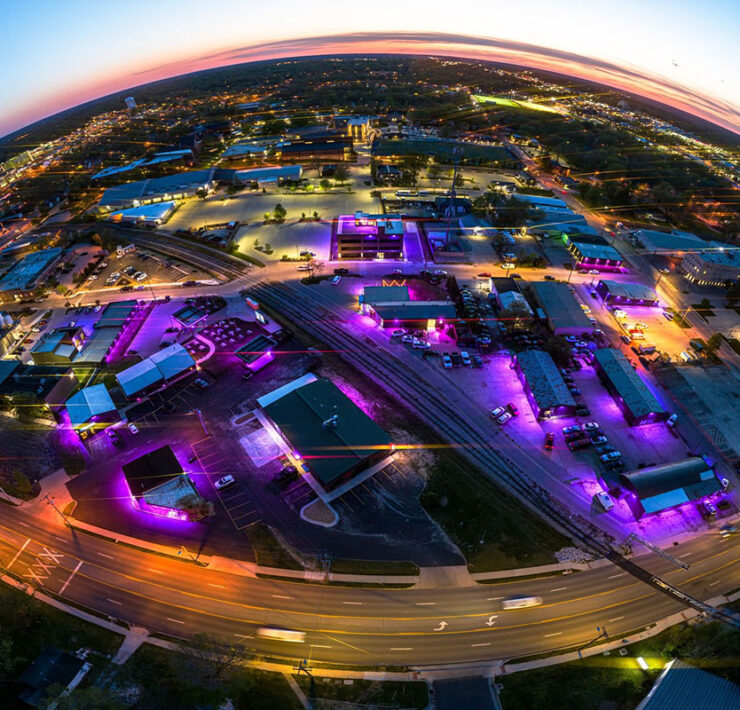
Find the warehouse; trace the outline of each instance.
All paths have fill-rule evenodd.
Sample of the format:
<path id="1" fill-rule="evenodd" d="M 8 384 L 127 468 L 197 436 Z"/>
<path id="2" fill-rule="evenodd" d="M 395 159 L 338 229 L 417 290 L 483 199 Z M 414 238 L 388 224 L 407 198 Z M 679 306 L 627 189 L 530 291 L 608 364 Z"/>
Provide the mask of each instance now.
<path id="1" fill-rule="evenodd" d="M 267 414 L 291 446 L 294 457 L 326 492 L 339 487 L 386 458 L 392 451 L 392 438 L 367 415 L 333 383 L 324 377 L 293 388 L 287 388 L 282 392 L 276 392 L 277 398 L 266 397 L 259 400 Z"/>
<path id="2" fill-rule="evenodd" d="M 327 135 L 329 136 L 306 139 L 291 140 L 275 147 L 275 156 L 283 162 L 314 160 L 342 161 L 351 159 L 353 152 L 353 140 L 350 136 L 342 135 Z"/>
<path id="3" fill-rule="evenodd" d="M 701 457 L 691 457 L 675 462 L 658 465 L 619 474 L 619 486 L 627 492 L 626 500 L 635 517 L 638 521 L 642 516 L 657 513 L 713 495 L 721 491 L 722 487 L 710 465 Z"/>
<path id="4" fill-rule="evenodd" d="M 605 303 L 609 305 L 628 306 L 637 306 L 656 307 L 661 304 L 654 290 L 651 288 L 642 284 L 634 283 L 625 283 L 608 280 L 600 280 L 596 286 L 595 289 Z"/>
<path id="5" fill-rule="evenodd" d="M 36 287 L 43 283 L 46 278 L 57 264 L 62 256 L 62 250 L 59 246 L 30 253 L 12 266 L 0 279 L 0 302 L 12 302 L 32 295 Z"/>
<path id="6" fill-rule="evenodd" d="M 555 335 L 579 335 L 592 330 L 592 326 L 588 318 L 571 292 L 567 284 L 553 281 L 533 282 L 532 287 L 538 302 L 545 313 L 548 326 Z"/>
<path id="7" fill-rule="evenodd" d="M 147 225 L 157 226 L 166 223 L 177 208 L 177 204 L 174 200 L 150 204 L 146 204 L 136 207 L 132 207 L 119 211 L 113 212 L 106 217 L 107 220 L 122 223 L 132 223 L 146 226 Z"/>
<path id="8" fill-rule="evenodd" d="M 596 351 L 594 357 L 594 366 L 597 374 L 606 388 L 612 395 L 615 401 L 622 411 L 627 422 L 631 426 L 653 423 L 666 420 L 669 415 L 634 369 L 621 351 L 610 348 L 604 348 Z"/>
<path id="9" fill-rule="evenodd" d="M 577 405 L 553 359 L 547 351 L 529 350 L 518 353 L 516 357 L 516 370 L 524 389 L 533 412 L 538 420 L 563 416 L 575 416 Z"/>

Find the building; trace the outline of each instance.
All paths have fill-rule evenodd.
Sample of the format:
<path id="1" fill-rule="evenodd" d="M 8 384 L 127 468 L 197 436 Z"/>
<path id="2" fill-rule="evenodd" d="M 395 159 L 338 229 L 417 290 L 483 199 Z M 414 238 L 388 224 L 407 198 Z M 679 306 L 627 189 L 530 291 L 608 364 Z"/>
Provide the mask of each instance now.
<path id="1" fill-rule="evenodd" d="M 49 693 L 53 685 L 67 692 L 72 692 L 81 682 L 92 666 L 82 658 L 65 652 L 58 648 L 51 646 L 47 646 L 20 678 L 21 689 L 17 696 L 20 701 L 31 708 L 47 708 L 52 707 L 49 703 Z"/>
<path id="2" fill-rule="evenodd" d="M 376 167 L 376 174 L 375 178 L 378 183 L 385 184 L 395 184 L 399 182 L 402 176 L 402 171 L 397 166 L 390 164 L 378 164 Z"/>
<path id="3" fill-rule="evenodd" d="M 164 446 L 147 453 L 122 466 L 124 477 L 129 490 L 133 507 L 140 511 L 182 521 L 191 520 L 191 516 L 179 506 L 184 506 L 185 502 L 194 498 L 200 500 L 197 490 L 189 477 L 183 470 L 170 446 Z"/>
<path id="4" fill-rule="evenodd" d="M 353 215 L 340 215 L 335 222 L 336 258 L 357 260 L 364 259 L 403 259 L 404 229 L 402 218 L 398 215 L 372 215 L 358 211 Z"/>
<path id="5" fill-rule="evenodd" d="M 274 186 L 285 183 L 296 183 L 300 181 L 302 177 L 303 169 L 301 165 L 286 165 L 286 166 L 258 168 L 243 170 L 239 170 L 235 172 L 234 181 L 241 184 L 247 184 L 259 187 L 268 186 Z"/>
<path id="6" fill-rule="evenodd" d="M 84 330 L 80 327 L 75 327 L 60 328 L 44 334 L 33 347 L 30 354 L 33 365 L 70 365 L 85 343 L 86 337 Z"/>
<path id="7" fill-rule="evenodd" d="M 196 369 L 196 363 L 188 351 L 181 344 L 175 343 L 117 374 L 116 379 L 126 397 L 130 399 L 140 399 L 157 389 L 163 388 Z"/>
<path id="8" fill-rule="evenodd" d="M 632 366 L 629 361 L 621 351 L 609 348 L 595 350 L 594 359 L 594 367 L 599 378 L 622 411 L 625 418 L 630 426 L 653 423 L 666 420 L 669 415 Z"/>
<path id="9" fill-rule="evenodd" d="M 339 487 L 389 456 L 393 449 L 391 437 L 328 379 L 320 378 L 303 385 L 299 379 L 295 388 L 286 387 L 258 400 L 264 411 L 290 445 L 295 457 L 306 471 L 326 492 Z"/>
<path id="10" fill-rule="evenodd" d="M 322 137 L 316 137 L 287 141 L 275 146 L 275 155 L 281 162 L 316 161 L 343 161 L 350 160 L 353 155 L 353 139 L 349 136 L 332 134 Z"/>
<path id="11" fill-rule="evenodd" d="M 174 201 L 165 201 L 128 208 L 123 210 L 110 213 L 105 219 L 121 223 L 132 223 L 142 225 L 158 226 L 165 223 L 177 209 L 177 203 Z"/>
<path id="12" fill-rule="evenodd" d="M 442 216 L 462 216 L 472 213 L 472 203 L 467 197 L 447 197 L 442 196 L 434 198 L 434 203 L 436 213 Z"/>
<path id="13" fill-rule="evenodd" d="M 512 290 L 497 294 L 501 310 L 504 311 L 514 308 L 515 309 L 521 309 L 534 318 L 534 313 L 526 299 L 520 292 Z"/>
<path id="14" fill-rule="evenodd" d="M 119 421 L 120 417 L 116 407 L 105 384 L 101 383 L 93 386 L 83 388 L 69 398 L 65 404 L 71 427 L 80 433 L 87 433 L 107 426 L 112 423 Z"/>
<path id="15" fill-rule="evenodd" d="M 736 710 L 740 705 L 740 685 L 729 680 L 692 666 L 674 657 L 667 663 L 648 694 L 637 707 L 636 710 L 677 710 L 684 708 L 695 710 Z"/>
<path id="16" fill-rule="evenodd" d="M 255 372 L 261 369 L 274 359 L 273 351 L 277 344 L 274 339 L 261 333 L 240 347 L 236 352 L 236 356 L 245 363 L 247 367 L 250 371 Z"/>
<path id="17" fill-rule="evenodd" d="M 130 96 L 125 98 L 125 103 L 126 107 L 130 110 L 136 108 L 137 105 L 134 96 Z"/>
<path id="18" fill-rule="evenodd" d="M 535 350 L 527 350 L 517 354 L 515 367 L 528 399 L 533 412 L 538 420 L 561 416 L 575 416 L 577 405 L 552 357 L 547 352 Z"/>
<path id="19" fill-rule="evenodd" d="M 552 281 L 533 282 L 532 287 L 538 302 L 545 313 L 548 325 L 555 335 L 564 335 L 568 334 L 577 335 L 594 330 L 588 318 L 571 292 L 568 284 Z"/>
<path id="20" fill-rule="evenodd" d="M 61 259 L 63 250 L 59 247 L 56 247 L 32 252 L 14 264 L 0 279 L 0 302 L 10 302 L 31 296 L 36 288 L 44 282 Z"/>
<path id="21" fill-rule="evenodd" d="M 558 198 L 518 193 L 518 192 L 511 196 L 521 202 L 525 203 L 534 209 L 569 212 L 572 213 L 566 202 Z"/>
<path id="22" fill-rule="evenodd" d="M 103 169 L 91 177 L 91 181 L 108 177 L 141 168 L 168 162 L 183 161 L 183 163 L 192 163 L 194 158 L 193 151 L 189 149 L 175 150 L 156 153 L 149 158 L 142 158 L 121 166 L 112 166 Z"/>
<path id="23" fill-rule="evenodd" d="M 693 502 L 718 493 L 721 489 L 721 485 L 710 465 L 702 457 L 689 457 L 676 462 L 662 464 L 619 474 L 619 487 L 626 492 L 626 501 L 636 519 L 652 514 L 659 513 L 684 504 L 693 504 Z"/>
<path id="24" fill-rule="evenodd" d="M 626 283 L 608 280 L 600 280 L 596 285 L 595 289 L 603 301 L 608 305 L 627 306 L 636 306 L 657 307 L 661 304 L 658 297 L 653 288 L 637 283 Z"/>
<path id="25" fill-rule="evenodd" d="M 162 201 L 167 202 L 195 195 L 200 190 L 211 191 L 214 187 L 216 167 L 212 167 L 202 170 L 183 172 L 157 178 L 152 178 L 123 184 L 106 189 L 98 205 L 99 210 L 105 213 L 149 204 Z"/>
<path id="26" fill-rule="evenodd" d="M 616 271 L 621 269 L 623 260 L 621 254 L 601 237 L 597 235 L 581 234 L 567 234 L 565 240 L 570 252 L 574 255 L 577 266 L 586 269 L 592 269 Z"/>
<path id="27" fill-rule="evenodd" d="M 729 282 L 734 283 L 740 279 L 740 250 L 730 247 L 709 251 L 699 251 L 687 253 L 679 265 L 679 270 L 685 275 L 687 279 L 700 285 L 723 286 Z"/>
<path id="28" fill-rule="evenodd" d="M 24 365 L 15 360 L 0 361 L 0 399 L 12 407 L 21 402 L 23 406 L 34 406 L 47 413 L 54 414 L 61 408 L 78 385 L 78 381 L 73 370 L 66 366 L 44 365 Z"/>
<path id="29" fill-rule="evenodd" d="M 437 329 L 453 328 L 456 317 L 455 305 L 450 301 L 412 301 L 407 286 L 370 286 L 365 288 L 360 297 L 360 309 L 363 314 L 371 316 L 384 328 L 390 327 L 397 328 L 405 327 L 430 331 Z"/>
<path id="30" fill-rule="evenodd" d="M 347 135 L 353 138 L 353 140 L 360 142 L 366 142 L 370 134 L 373 117 L 369 116 L 354 115 L 352 116 L 333 116 L 332 123 L 336 129 L 342 131 Z"/>

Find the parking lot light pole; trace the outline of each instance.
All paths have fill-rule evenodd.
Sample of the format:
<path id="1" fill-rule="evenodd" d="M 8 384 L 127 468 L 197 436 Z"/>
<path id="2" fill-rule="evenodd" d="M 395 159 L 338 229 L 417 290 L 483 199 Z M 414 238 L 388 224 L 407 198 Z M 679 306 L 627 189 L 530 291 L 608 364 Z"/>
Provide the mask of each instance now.
<path id="1" fill-rule="evenodd" d="M 200 409 L 196 409 L 191 412 L 197 415 L 198 417 L 204 432 L 206 436 L 211 436 L 208 430 Z"/>

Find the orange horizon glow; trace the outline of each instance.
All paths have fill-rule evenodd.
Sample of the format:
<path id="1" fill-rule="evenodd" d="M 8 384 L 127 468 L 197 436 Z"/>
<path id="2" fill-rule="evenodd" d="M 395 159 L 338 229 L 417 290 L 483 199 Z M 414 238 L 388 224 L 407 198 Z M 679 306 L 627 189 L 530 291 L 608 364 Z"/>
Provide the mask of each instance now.
<path id="1" fill-rule="evenodd" d="M 194 72 L 258 61 L 279 60 L 316 56 L 367 55 L 392 55 L 433 56 L 508 64 L 527 69 L 547 71 L 575 79 L 593 82 L 648 99 L 706 120 L 740 135 L 740 109 L 731 103 L 638 68 L 544 47 L 508 40 L 428 32 L 393 32 L 388 33 L 357 33 L 289 39 L 221 50 L 198 56 L 172 58 L 154 67 L 132 67 L 114 79 L 94 81 L 73 91 L 63 91 L 28 105 L 7 118 L 2 129 L 6 132 L 17 131 L 33 122 L 87 102 L 154 82 Z"/>

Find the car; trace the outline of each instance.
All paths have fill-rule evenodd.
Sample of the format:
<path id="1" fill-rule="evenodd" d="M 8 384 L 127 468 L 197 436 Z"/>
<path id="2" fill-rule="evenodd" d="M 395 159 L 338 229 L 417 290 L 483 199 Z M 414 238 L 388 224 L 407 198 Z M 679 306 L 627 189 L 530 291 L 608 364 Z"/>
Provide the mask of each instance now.
<path id="1" fill-rule="evenodd" d="M 506 412 L 504 411 L 506 411 L 504 407 L 499 406 L 489 411 L 489 416 L 494 419 L 496 419 L 500 416 Z"/>
<path id="2" fill-rule="evenodd" d="M 334 268 L 333 273 L 336 275 L 344 275 L 349 274 L 349 269 L 344 267 Z"/>
<path id="3" fill-rule="evenodd" d="M 236 482 L 234 476 L 230 474 L 228 474 L 218 479 L 213 486 L 218 490 L 222 490 L 232 485 Z"/>
<path id="4" fill-rule="evenodd" d="M 477 354 L 474 354 L 470 357 L 472 357 L 473 365 L 476 368 L 482 368 L 483 366 L 483 362 L 481 357 Z"/>
<path id="5" fill-rule="evenodd" d="M 513 279 L 522 279 L 522 277 L 520 274 L 513 272 L 509 274 L 509 277 Z"/>
<path id="6" fill-rule="evenodd" d="M 444 368 L 447 369 L 451 369 L 452 367 L 452 361 L 449 354 L 447 353 L 443 353 L 442 356 L 442 363 Z"/>
<path id="7" fill-rule="evenodd" d="M 342 277 L 339 275 L 335 275 L 330 279 L 330 283 L 333 285 L 338 285 L 338 284 L 341 280 Z"/>
<path id="8" fill-rule="evenodd" d="M 568 389 L 572 395 L 577 396 L 581 395 L 581 391 L 578 387 L 572 386 L 571 385 Z"/>
<path id="9" fill-rule="evenodd" d="M 591 439 L 593 444 L 596 445 L 602 445 L 608 443 L 608 439 L 607 437 L 603 435 L 598 435 L 600 436 L 592 437 Z"/>
<path id="10" fill-rule="evenodd" d="M 613 446 L 608 444 L 603 444 L 595 445 L 595 449 L 599 455 L 606 454 L 617 450 Z"/>
<path id="11" fill-rule="evenodd" d="M 304 265 L 299 265 L 297 268 L 297 270 L 303 272 L 310 271 L 311 267 L 309 265 L 303 264 Z"/>
<path id="12" fill-rule="evenodd" d="M 426 350 L 431 348 L 431 346 L 428 342 L 421 340 L 415 339 L 412 343 L 412 348 L 417 349 L 422 349 Z"/>
<path id="13" fill-rule="evenodd" d="M 604 510 L 608 512 L 614 507 L 614 502 L 607 492 L 598 492 L 595 497 Z"/>
<path id="14" fill-rule="evenodd" d="M 665 274 L 669 274 L 671 270 L 665 267 L 661 267 L 659 270 L 660 273 Z"/>
<path id="15" fill-rule="evenodd" d="M 704 499 L 700 504 L 700 510 L 702 514 L 706 517 L 715 517 L 717 514 L 717 509 L 715 505 L 710 501 L 708 499 Z"/>
<path id="16" fill-rule="evenodd" d="M 552 450 L 554 445 L 554 433 L 550 432 L 551 433 L 547 433 L 545 439 L 544 446 L 546 450 Z"/>
<path id="17" fill-rule="evenodd" d="M 392 272 L 394 274 L 400 275 L 404 275 L 404 273 L 402 269 L 393 269 Z"/>
<path id="18" fill-rule="evenodd" d="M 647 324 L 643 322 L 636 322 L 635 325 L 636 328 L 642 330 L 647 329 L 649 328 L 648 324 Z"/>
<path id="19" fill-rule="evenodd" d="M 593 431 L 598 430 L 600 429 L 600 425 L 596 421 L 592 421 L 583 425 L 583 430 L 588 432 L 589 431 Z"/>
<path id="20" fill-rule="evenodd" d="M 728 524 L 721 527 L 720 530 L 720 535 L 723 537 L 728 537 L 737 531 L 737 527 L 733 525 Z"/>
<path id="21" fill-rule="evenodd" d="M 134 422 L 129 422 L 127 425 L 128 430 L 133 434 L 138 434 L 140 430 L 139 429 Z"/>
<path id="22" fill-rule="evenodd" d="M 582 432 L 584 428 L 579 425 L 570 425 L 572 426 L 567 426 L 562 428 L 562 432 L 564 435 L 577 432 Z"/>
<path id="23" fill-rule="evenodd" d="M 580 406 L 580 405 L 576 407 L 576 416 L 590 416 L 591 414 L 591 410 L 584 406 Z"/>
<path id="24" fill-rule="evenodd" d="M 671 321 L 674 319 L 674 314 L 670 312 L 664 310 L 663 315 L 666 319 L 666 320 Z"/>
<path id="25" fill-rule="evenodd" d="M 447 271 L 441 269 L 437 269 L 435 270 L 434 270 L 433 274 L 439 276 L 448 276 Z"/>
<path id="26" fill-rule="evenodd" d="M 405 329 L 396 329 L 391 332 L 391 338 L 399 338 L 407 334 Z"/>
<path id="27" fill-rule="evenodd" d="M 575 336 L 571 335 L 567 335 L 565 336 L 564 336 L 566 341 L 571 343 L 575 343 L 578 342 L 578 338 Z"/>
<path id="28" fill-rule="evenodd" d="M 619 451 L 615 450 L 599 456 L 600 460 L 605 463 L 613 461 L 620 460 L 621 458 L 621 454 Z"/>
<path id="29" fill-rule="evenodd" d="M 547 274 L 547 275 L 544 276 L 544 280 L 546 280 L 551 281 L 556 280 L 555 276 Z"/>
<path id="30" fill-rule="evenodd" d="M 592 269 L 588 271 L 589 274 L 594 275 L 600 275 L 600 271 L 599 271 L 595 269 Z"/>
<path id="31" fill-rule="evenodd" d="M 671 428 L 675 426 L 678 420 L 678 414 L 675 413 L 670 415 L 670 416 L 666 421 L 666 425 Z"/>
<path id="32" fill-rule="evenodd" d="M 401 336 L 401 342 L 404 343 L 412 343 L 417 339 L 412 335 L 408 334 L 404 334 L 406 335 Z"/>
<path id="33" fill-rule="evenodd" d="M 490 278 L 491 276 L 491 274 L 487 272 L 482 272 L 482 273 L 477 274 L 478 278 Z"/>
<path id="34" fill-rule="evenodd" d="M 205 380 L 201 378 L 197 378 L 194 382 L 195 385 L 200 388 L 203 389 L 207 388 L 210 384 Z"/>
<path id="35" fill-rule="evenodd" d="M 472 365 L 471 360 L 469 355 L 467 351 L 460 351 L 460 356 L 464 366 L 468 367 Z"/>
<path id="36" fill-rule="evenodd" d="M 510 412 L 506 411 L 498 417 L 496 419 L 499 425 L 503 425 L 507 422 L 512 418 L 512 414 Z"/>
<path id="37" fill-rule="evenodd" d="M 37 326 L 33 326 L 31 329 L 32 332 L 37 333 L 41 332 L 41 328 Z"/>
<path id="38" fill-rule="evenodd" d="M 581 449 L 586 448 L 592 444 L 587 438 L 582 438 L 571 441 L 567 443 L 569 450 L 573 451 Z"/>
<path id="39" fill-rule="evenodd" d="M 568 442 L 586 438 L 586 434 L 582 431 L 577 431 L 571 432 L 564 434 L 565 441 Z"/>
<path id="40" fill-rule="evenodd" d="M 573 384 L 574 380 L 572 376 L 568 374 L 564 374 L 566 375 L 563 375 L 563 380 L 568 384 Z"/>
<path id="41" fill-rule="evenodd" d="M 112 429 L 106 429 L 106 433 L 112 444 L 116 446 L 122 445 L 122 441 L 120 436 L 116 430 Z"/>
<path id="42" fill-rule="evenodd" d="M 600 296 L 599 295 L 595 290 L 591 290 L 590 292 L 590 296 L 595 299 L 596 299 Z"/>
<path id="43" fill-rule="evenodd" d="M 515 417 L 518 416 L 519 411 L 515 404 L 511 402 L 509 402 L 506 406 L 507 410 L 511 413 L 511 415 Z"/>
<path id="44" fill-rule="evenodd" d="M 457 351 L 453 351 L 450 355 L 452 362 L 454 367 L 458 367 L 462 366 L 463 362 L 459 352 Z"/>

